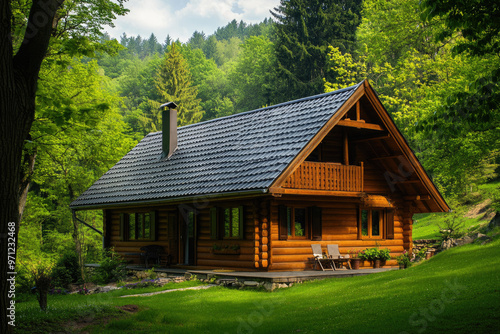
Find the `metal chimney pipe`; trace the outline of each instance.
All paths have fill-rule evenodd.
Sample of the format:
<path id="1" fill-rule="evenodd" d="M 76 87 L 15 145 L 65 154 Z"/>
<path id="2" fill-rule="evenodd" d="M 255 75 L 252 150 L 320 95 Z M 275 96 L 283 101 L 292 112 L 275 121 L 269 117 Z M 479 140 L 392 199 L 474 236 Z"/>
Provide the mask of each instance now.
<path id="1" fill-rule="evenodd" d="M 167 159 L 170 158 L 177 148 L 177 112 L 176 108 L 179 107 L 173 102 L 169 102 L 160 106 L 159 108 L 162 112 L 162 159 L 166 157 Z"/>

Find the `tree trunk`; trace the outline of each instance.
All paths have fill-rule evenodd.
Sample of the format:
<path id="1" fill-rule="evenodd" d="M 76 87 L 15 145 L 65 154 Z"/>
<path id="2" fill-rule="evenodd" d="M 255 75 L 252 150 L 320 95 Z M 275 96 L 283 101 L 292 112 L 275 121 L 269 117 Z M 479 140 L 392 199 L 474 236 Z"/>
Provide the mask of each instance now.
<path id="1" fill-rule="evenodd" d="M 15 312 L 6 311 L 15 307 L 14 291 L 10 290 L 11 284 L 3 284 L 9 279 L 15 278 L 15 262 L 17 247 L 17 239 L 19 228 L 19 221 L 21 174 L 21 164 L 24 141 L 28 136 L 34 119 L 36 91 L 39 71 L 48 47 L 52 30 L 52 25 L 56 12 L 63 0 L 32 1 L 23 43 L 14 57 L 13 52 L 11 33 L 11 1 L 0 1 L 0 176 L 0 281 L 0 333 L 12 333 L 15 327 Z"/>

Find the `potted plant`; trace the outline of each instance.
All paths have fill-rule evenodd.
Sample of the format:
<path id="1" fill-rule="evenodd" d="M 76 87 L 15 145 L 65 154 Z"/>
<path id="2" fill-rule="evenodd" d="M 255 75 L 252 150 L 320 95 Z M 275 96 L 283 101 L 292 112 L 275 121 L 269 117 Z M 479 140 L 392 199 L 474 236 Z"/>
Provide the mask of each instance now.
<path id="1" fill-rule="evenodd" d="M 403 253 L 396 257 L 396 259 L 400 269 L 405 269 L 411 266 L 412 263 L 411 262 L 409 257 L 409 253 L 405 250 Z"/>
<path id="2" fill-rule="evenodd" d="M 371 247 L 373 248 L 368 248 L 363 251 L 360 253 L 360 257 L 365 260 L 371 261 L 373 265 L 373 268 L 380 268 L 381 262 L 384 262 L 390 259 L 390 249 L 387 248 L 382 250 L 377 247 Z"/>
<path id="3" fill-rule="evenodd" d="M 350 261 L 352 269 L 354 269 L 356 270 L 360 268 L 360 265 L 361 259 L 357 250 L 352 249 L 350 250 L 349 251 Z"/>
<path id="4" fill-rule="evenodd" d="M 384 249 L 380 249 L 379 252 L 378 257 L 381 263 L 381 265 L 384 265 L 386 261 L 387 261 L 391 259 L 390 253 L 390 249 L 386 248 Z"/>
<path id="5" fill-rule="evenodd" d="M 360 258 L 364 260 L 370 261 L 374 264 L 373 265 L 374 268 L 378 268 L 380 265 L 380 261 L 378 258 L 379 254 L 379 250 L 377 246 L 372 248 L 368 248 L 360 252 Z"/>

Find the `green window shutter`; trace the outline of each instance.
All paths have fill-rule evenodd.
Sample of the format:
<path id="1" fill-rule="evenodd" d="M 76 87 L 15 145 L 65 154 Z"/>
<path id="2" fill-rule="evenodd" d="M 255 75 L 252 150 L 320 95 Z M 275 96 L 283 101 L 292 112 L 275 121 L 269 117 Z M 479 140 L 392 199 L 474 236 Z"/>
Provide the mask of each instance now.
<path id="1" fill-rule="evenodd" d="M 388 210 L 387 213 L 386 218 L 387 216 L 386 223 L 386 239 L 394 239 L 394 210 Z"/>
<path id="2" fill-rule="evenodd" d="M 288 236 L 287 216 L 287 207 L 284 205 L 279 205 L 279 239 L 282 240 L 287 240 Z"/>
<path id="3" fill-rule="evenodd" d="M 240 239 L 244 239 L 244 208 L 243 206 L 239 206 L 238 208 L 239 214 L 239 224 L 238 231 L 239 233 L 238 238 Z"/>
<path id="4" fill-rule="evenodd" d="M 313 241 L 317 241 L 322 240 L 322 209 L 319 207 L 313 206 L 315 207 L 311 207 L 311 221 L 312 229 L 311 227 L 312 235 L 312 239 Z"/>
<path id="5" fill-rule="evenodd" d="M 156 211 L 152 211 L 149 213 L 150 217 L 150 238 L 151 240 L 156 241 L 157 239 L 157 222 Z"/>
<path id="6" fill-rule="evenodd" d="M 119 239 L 120 241 L 124 241 L 125 239 L 125 235 L 126 219 L 126 215 L 125 213 L 121 213 L 120 216 L 120 224 Z"/>
<path id="7" fill-rule="evenodd" d="M 210 210 L 211 231 L 211 239 L 214 240 L 218 239 L 218 231 L 217 224 L 218 226 L 217 213 L 217 207 L 212 207 Z"/>

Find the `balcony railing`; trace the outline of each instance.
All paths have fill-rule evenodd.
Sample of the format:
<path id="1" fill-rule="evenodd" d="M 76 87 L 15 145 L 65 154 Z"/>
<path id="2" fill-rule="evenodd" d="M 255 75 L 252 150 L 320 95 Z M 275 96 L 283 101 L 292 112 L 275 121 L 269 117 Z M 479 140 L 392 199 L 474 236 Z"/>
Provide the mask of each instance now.
<path id="1" fill-rule="evenodd" d="M 337 163 L 317 162 L 311 162 L 305 161 L 293 172 L 284 183 L 283 188 L 304 189 L 317 190 L 336 191 L 363 192 L 363 164 L 360 166 L 342 165 Z"/>

